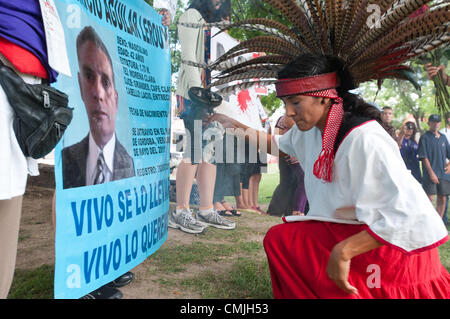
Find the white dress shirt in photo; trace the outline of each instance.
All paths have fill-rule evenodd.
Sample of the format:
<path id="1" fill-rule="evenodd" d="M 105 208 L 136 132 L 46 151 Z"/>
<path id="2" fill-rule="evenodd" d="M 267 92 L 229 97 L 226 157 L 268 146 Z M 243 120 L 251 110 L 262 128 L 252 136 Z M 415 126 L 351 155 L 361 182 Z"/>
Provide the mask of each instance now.
<path id="1" fill-rule="evenodd" d="M 86 185 L 93 185 L 96 177 L 97 171 L 97 163 L 99 155 L 102 150 L 98 147 L 93 138 L 91 133 L 89 133 L 89 149 L 87 158 L 86 177 Z M 115 134 L 112 137 L 103 148 L 103 153 L 105 161 L 107 168 L 105 172 L 105 183 L 111 181 L 112 178 L 114 155 L 116 139 Z"/>

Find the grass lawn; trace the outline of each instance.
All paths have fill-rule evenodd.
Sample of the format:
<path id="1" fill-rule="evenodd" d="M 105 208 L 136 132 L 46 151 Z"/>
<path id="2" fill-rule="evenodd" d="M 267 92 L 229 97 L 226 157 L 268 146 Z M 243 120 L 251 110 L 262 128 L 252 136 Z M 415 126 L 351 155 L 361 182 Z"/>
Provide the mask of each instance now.
<path id="1" fill-rule="evenodd" d="M 269 204 L 272 197 L 273 192 L 278 184 L 279 184 L 279 174 L 274 164 L 273 164 L 268 167 L 268 172 L 262 175 L 259 192 L 258 195 L 258 202 L 261 204 Z"/>
<path id="2" fill-rule="evenodd" d="M 440 256 L 441 262 L 446 269 L 450 272 L 450 240 L 444 244 L 440 246 L 439 247 Z M 447 226 L 447 230 L 449 231 L 450 234 L 450 226 Z"/>

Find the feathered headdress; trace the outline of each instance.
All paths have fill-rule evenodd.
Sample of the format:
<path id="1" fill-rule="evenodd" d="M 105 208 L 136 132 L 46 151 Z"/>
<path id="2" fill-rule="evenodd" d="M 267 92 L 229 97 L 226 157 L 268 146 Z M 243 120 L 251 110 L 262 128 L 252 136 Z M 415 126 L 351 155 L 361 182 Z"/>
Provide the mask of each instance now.
<path id="1" fill-rule="evenodd" d="M 230 23 L 221 22 L 213 25 L 223 30 L 237 27 L 264 33 L 242 42 L 226 52 L 215 61 L 203 67 L 221 72 L 212 82 L 211 87 L 230 83 L 230 86 L 220 89 L 219 92 L 226 93 L 237 89 L 245 89 L 254 84 L 270 84 L 277 83 L 277 96 L 284 94 L 298 94 L 328 97 L 334 101 L 329 113 L 323 134 L 322 150 L 314 166 L 314 175 L 327 182 L 332 181 L 333 151 L 334 142 L 343 118 L 343 102 L 335 89 L 338 85 L 334 74 L 320 75 L 320 80 L 306 78 L 277 81 L 278 71 L 285 65 L 304 53 L 310 53 L 336 56 L 343 60 L 356 85 L 369 80 L 377 80 L 379 87 L 384 78 L 394 78 L 411 81 L 411 70 L 404 63 L 409 60 L 450 42 L 450 4 L 448 0 L 440 1 L 436 4 L 424 10 L 431 0 L 263 0 L 280 11 L 291 25 L 288 26 L 266 18 L 252 19 Z M 233 62 L 237 56 L 263 51 L 265 55 L 240 63 Z M 311 84 L 314 89 L 310 92 Z"/>
<path id="2" fill-rule="evenodd" d="M 371 80 L 381 81 L 386 78 L 395 78 L 405 80 L 411 79 L 411 70 L 402 63 L 439 47 L 447 45 L 450 41 L 450 4 L 448 0 L 438 1 L 426 10 L 422 10 L 432 0 L 263 0 L 278 10 L 292 24 L 288 26 L 266 18 L 257 18 L 240 21 L 209 24 L 224 30 L 238 28 L 260 32 L 265 35 L 259 35 L 242 42 L 224 54 L 211 64 L 198 66 L 221 72 L 212 82 L 211 87 L 241 80 L 246 81 L 233 86 L 222 88 L 220 92 L 229 92 L 239 88 L 244 89 L 254 84 L 271 84 L 276 82 L 277 72 L 286 64 L 303 53 L 311 53 L 333 55 L 343 59 L 356 84 Z M 241 63 L 233 62 L 237 56 L 253 52 L 263 52 L 267 54 Z M 196 25 L 184 25 L 194 27 Z"/>

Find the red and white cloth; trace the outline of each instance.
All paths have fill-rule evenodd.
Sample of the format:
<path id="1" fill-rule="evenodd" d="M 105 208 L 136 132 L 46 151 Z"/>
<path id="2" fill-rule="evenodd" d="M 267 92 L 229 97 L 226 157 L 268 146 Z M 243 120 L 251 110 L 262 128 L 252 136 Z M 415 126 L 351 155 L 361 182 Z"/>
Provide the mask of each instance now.
<path id="1" fill-rule="evenodd" d="M 336 89 L 339 83 L 336 71 L 330 73 L 320 74 L 312 76 L 299 78 L 290 78 L 280 79 L 276 84 L 276 89 L 277 97 L 281 97 L 293 95 L 301 95 L 319 97 L 323 97 L 332 99 L 333 103 L 330 108 L 323 134 L 322 141 L 322 149 L 314 165 L 313 172 L 316 177 L 326 182 L 331 182 L 333 173 L 334 147 L 337 135 L 342 123 L 344 114 L 343 103 L 343 99 L 338 94 Z"/>
<path id="2" fill-rule="evenodd" d="M 406 254 L 390 246 L 383 246 L 355 257 L 351 261 L 348 281 L 358 290 L 358 294 L 348 294 L 339 288 L 326 274 L 326 269 L 331 250 L 339 242 L 365 229 L 366 225 L 352 225 L 336 223 L 313 221 L 287 223 L 275 226 L 269 230 L 264 240 L 264 245 L 268 258 L 274 298 L 291 299 L 295 298 L 304 299 L 412 299 L 450 299 L 450 275 L 440 262 L 438 248 L 431 249 L 412 255 Z"/>
<path id="3" fill-rule="evenodd" d="M 356 257 L 351 261 L 350 281 L 360 292 L 360 298 L 449 298 L 450 276 L 440 263 L 436 247 L 448 240 L 448 231 L 421 186 L 406 168 L 396 143 L 376 121 L 372 120 L 355 127 L 347 133 L 337 149 L 333 163 L 333 180 L 327 184 L 314 175 L 313 170 L 316 161 L 322 150 L 322 135 L 317 127 L 303 133 L 295 126 L 283 135 L 274 138 L 281 151 L 297 158 L 305 173 L 304 181 L 310 209 L 306 216 L 288 216 L 284 218 L 285 223 L 274 227 L 266 234 L 265 245 L 270 267 L 275 298 L 349 298 L 330 281 L 326 273 L 326 269 L 331 249 L 339 242 L 358 232 L 365 230 L 385 246 Z M 383 287 L 377 290 L 364 287 L 368 275 L 366 269 L 371 264 L 380 266 Z"/>
<path id="4" fill-rule="evenodd" d="M 316 177 L 326 182 L 331 182 L 333 171 L 332 172 L 334 156 L 334 146 L 338 132 L 342 124 L 344 112 L 343 105 L 343 99 L 338 96 L 336 89 L 329 89 L 308 93 L 302 93 L 302 95 L 317 97 L 324 97 L 333 99 L 334 103 L 331 105 L 324 130 L 322 140 L 322 149 L 314 165 L 313 172 Z"/>

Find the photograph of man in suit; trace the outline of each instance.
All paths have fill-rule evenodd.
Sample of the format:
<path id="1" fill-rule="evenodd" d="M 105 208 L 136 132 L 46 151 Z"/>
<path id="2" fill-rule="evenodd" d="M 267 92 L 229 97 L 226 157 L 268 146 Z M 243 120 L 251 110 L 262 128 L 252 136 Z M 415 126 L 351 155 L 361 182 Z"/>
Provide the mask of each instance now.
<path id="1" fill-rule="evenodd" d="M 63 184 L 64 189 L 98 184 L 135 176 L 134 164 L 132 158 L 118 139 L 115 131 L 116 119 L 118 108 L 118 94 L 115 86 L 114 73 L 111 58 L 105 45 L 93 28 L 88 26 L 81 31 L 77 38 L 76 44 L 79 67 L 78 78 L 81 96 L 84 103 L 89 121 L 89 133 L 83 140 L 62 150 Z"/>

